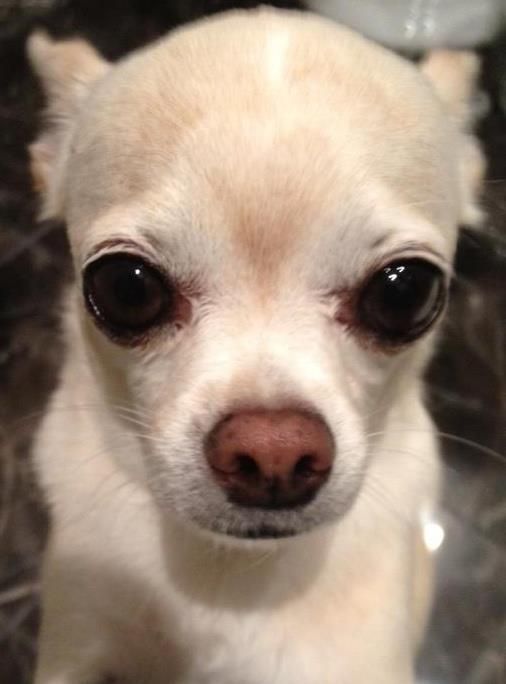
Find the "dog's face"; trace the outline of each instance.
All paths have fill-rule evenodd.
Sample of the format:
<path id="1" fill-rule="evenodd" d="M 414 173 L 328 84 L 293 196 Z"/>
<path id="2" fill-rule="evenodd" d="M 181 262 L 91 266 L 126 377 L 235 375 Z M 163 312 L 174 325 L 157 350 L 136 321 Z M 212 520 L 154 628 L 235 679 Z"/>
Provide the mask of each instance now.
<path id="1" fill-rule="evenodd" d="M 430 340 L 445 303 L 458 224 L 468 207 L 472 181 L 463 166 L 471 144 L 459 129 L 471 81 L 468 58 L 437 55 L 424 66 L 429 74 L 440 71 L 455 91 L 446 110 L 420 70 L 347 31 L 312 17 L 264 10 L 252 13 L 236 13 L 186 29 L 113 67 L 82 42 L 53 43 L 38 34 L 28 45 L 32 61 L 45 83 L 55 123 L 32 148 L 34 173 L 44 188 L 46 215 L 58 214 L 66 219 L 77 273 L 75 305 L 83 338 L 103 394 L 131 433 L 139 433 L 134 468 L 162 508 L 205 529 L 235 536 L 281 536 L 300 532 L 344 514 L 352 504 L 367 473 L 374 433 L 381 430 L 387 412 L 413 391 L 430 349 Z"/>

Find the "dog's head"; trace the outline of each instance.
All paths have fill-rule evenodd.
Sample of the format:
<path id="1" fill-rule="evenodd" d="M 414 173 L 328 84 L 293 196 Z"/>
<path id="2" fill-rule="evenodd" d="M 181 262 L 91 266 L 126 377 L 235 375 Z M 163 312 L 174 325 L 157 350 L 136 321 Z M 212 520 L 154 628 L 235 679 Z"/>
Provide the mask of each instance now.
<path id="1" fill-rule="evenodd" d="M 437 53 L 418 68 L 349 31 L 309 15 L 264 10 L 248 13 L 233 13 L 186 28 L 112 66 L 83 41 L 54 42 L 41 33 L 30 37 L 29 56 L 48 94 L 49 127 L 31 148 L 33 173 L 43 193 L 45 215 L 65 218 L 77 274 L 75 305 L 82 337 L 104 396 L 125 420 L 124 429 L 139 433 L 138 468 L 160 506 L 204 528 L 237 536 L 281 536 L 305 530 L 345 513 L 353 503 L 367 469 L 371 448 L 369 436 L 384 423 L 386 414 L 416 389 L 445 302 L 459 223 L 472 213 L 479 154 L 464 129 L 475 64 L 469 55 Z"/>

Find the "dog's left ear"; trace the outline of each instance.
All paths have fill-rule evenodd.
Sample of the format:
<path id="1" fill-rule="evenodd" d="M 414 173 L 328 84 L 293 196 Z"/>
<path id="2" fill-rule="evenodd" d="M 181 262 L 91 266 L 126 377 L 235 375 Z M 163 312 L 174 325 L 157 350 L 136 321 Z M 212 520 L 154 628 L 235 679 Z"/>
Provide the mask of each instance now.
<path id="1" fill-rule="evenodd" d="M 460 167 L 462 198 L 461 223 L 468 225 L 479 225 L 483 218 L 478 202 L 485 173 L 485 160 L 476 138 L 472 133 L 473 115 L 473 100 L 480 71 L 480 60 L 476 54 L 468 51 L 434 50 L 421 63 L 421 71 L 428 78 L 448 113 L 456 124 L 461 134 Z"/>
<path id="2" fill-rule="evenodd" d="M 27 40 L 27 54 L 32 67 L 40 80 L 47 99 L 47 125 L 37 140 L 29 146 L 32 175 L 35 187 L 42 194 L 44 201 L 43 213 L 46 217 L 59 215 L 58 171 L 63 172 L 65 141 L 79 110 L 95 82 L 102 78 L 110 66 L 95 50 L 91 45 L 80 39 L 55 41 L 42 31 L 36 31 Z"/>

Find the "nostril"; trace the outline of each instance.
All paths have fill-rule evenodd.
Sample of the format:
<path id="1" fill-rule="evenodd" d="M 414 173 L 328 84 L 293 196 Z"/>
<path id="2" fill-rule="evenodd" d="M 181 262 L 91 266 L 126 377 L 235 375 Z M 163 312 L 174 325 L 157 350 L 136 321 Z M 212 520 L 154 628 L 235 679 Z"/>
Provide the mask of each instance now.
<path id="1" fill-rule="evenodd" d="M 317 472 L 317 460 L 315 456 L 311 454 L 305 454 L 296 462 L 294 470 L 294 476 L 300 478 L 308 478 L 313 476 Z"/>
<path id="2" fill-rule="evenodd" d="M 261 473 L 260 468 L 254 459 L 249 455 L 245 453 L 235 453 L 235 460 L 237 464 L 237 472 L 246 480 L 255 480 L 261 477 Z"/>
<path id="3" fill-rule="evenodd" d="M 245 411 L 228 416 L 217 424 L 208 436 L 205 445 L 205 455 L 217 484 L 224 489 L 228 500 L 243 506 L 250 506 L 269 509 L 286 508 L 304 505 L 312 500 L 331 472 L 334 455 L 334 440 L 325 422 L 317 416 L 287 409 L 276 411 Z"/>

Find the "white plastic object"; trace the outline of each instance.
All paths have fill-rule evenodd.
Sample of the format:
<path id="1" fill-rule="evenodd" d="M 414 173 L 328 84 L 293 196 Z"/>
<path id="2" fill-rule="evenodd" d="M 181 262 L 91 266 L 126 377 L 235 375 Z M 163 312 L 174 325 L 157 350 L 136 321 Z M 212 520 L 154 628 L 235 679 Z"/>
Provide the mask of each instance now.
<path id="1" fill-rule="evenodd" d="M 501 26 L 506 20 L 506 0 L 307 0 L 306 4 L 309 9 L 346 25 L 381 43 L 396 49 L 412 52 L 425 50 L 436 47 L 463 48 L 471 48 L 489 41 L 500 30 Z"/>

